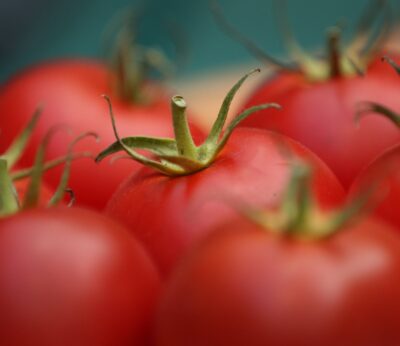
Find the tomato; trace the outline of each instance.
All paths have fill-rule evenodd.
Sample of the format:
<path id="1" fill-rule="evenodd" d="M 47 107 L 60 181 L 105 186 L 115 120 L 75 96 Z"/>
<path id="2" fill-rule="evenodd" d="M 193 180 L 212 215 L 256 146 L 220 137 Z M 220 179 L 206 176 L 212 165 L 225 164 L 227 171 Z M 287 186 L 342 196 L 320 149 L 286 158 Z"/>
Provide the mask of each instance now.
<path id="1" fill-rule="evenodd" d="M 43 104 L 44 108 L 41 119 L 32 137 L 31 144 L 20 162 L 26 166 L 32 163 L 35 151 L 44 135 L 53 125 L 66 124 L 77 134 L 94 130 L 100 137 L 101 141 L 97 144 L 90 140 L 82 142 L 75 147 L 75 152 L 90 151 L 95 155 L 103 147 L 114 139 L 105 103 L 99 95 L 106 94 L 112 97 L 118 124 L 123 134 L 141 134 L 167 136 L 173 132 L 170 123 L 170 101 L 166 91 L 155 85 L 151 85 L 153 89 L 153 101 L 149 104 L 138 104 L 122 100 L 116 93 L 112 83 L 116 76 L 102 63 L 91 60 L 78 60 L 69 59 L 42 63 L 19 73 L 6 83 L 0 91 L 0 109 L 4 116 L 0 117 L 0 127 L 2 131 L 0 138 L 0 151 L 6 147 L 27 121 L 38 104 Z M 113 163 L 104 162 L 100 167 L 90 160 L 80 160 L 72 163 L 72 172 L 69 185 L 76 194 L 77 204 L 102 209 L 117 186 L 140 166 L 125 160 L 119 160 Z M 67 146 L 71 139 L 67 134 L 52 140 L 47 150 L 49 159 L 65 155 Z M 53 188 L 57 185 L 61 169 L 56 169 L 45 175 L 46 182 Z"/>
<path id="2" fill-rule="evenodd" d="M 363 169 L 353 183 L 349 191 L 349 199 L 353 198 L 361 193 L 369 190 L 370 207 L 374 214 L 378 217 L 396 227 L 400 230 L 400 145 L 396 145 L 388 150 L 371 162 L 368 166 Z"/>
<path id="3" fill-rule="evenodd" d="M 122 227 L 111 220 L 92 211 L 76 208 L 57 207 L 45 210 L 37 208 L 14 215 L 0 220 L 0 344 L 6 346 L 56 346 L 141 345 L 147 345 L 155 302 L 158 295 L 160 282 L 154 265 L 140 244 Z"/>
<path id="4" fill-rule="evenodd" d="M 262 346 L 266 345 L 283 346 L 374 346 L 378 345 L 393 346 L 400 344 L 400 301 L 398 294 L 400 287 L 400 238 L 391 227 L 367 218 L 342 229 L 329 237 L 317 240 L 273 233 L 245 220 L 237 220 L 221 227 L 208 238 L 203 241 L 182 261 L 167 286 L 160 303 L 156 332 L 157 346 L 243 346 Z"/>
<path id="5" fill-rule="evenodd" d="M 400 133 L 388 120 L 380 117 L 367 117 L 358 125 L 355 119 L 357 108 L 360 102 L 371 101 L 380 103 L 394 109 L 400 109 L 400 81 L 391 68 L 379 60 L 373 63 L 364 76 L 346 77 L 339 77 L 316 83 L 308 81 L 306 77 L 299 73 L 291 72 L 278 73 L 272 78 L 265 81 L 253 92 L 243 106 L 248 107 L 267 99 L 281 104 L 283 109 L 279 113 L 275 111 L 268 114 L 262 112 L 245 120 L 241 125 L 269 129 L 279 132 L 295 139 L 316 153 L 320 158 L 326 162 L 347 189 L 353 180 L 362 168 L 366 165 L 377 155 L 396 143 L 400 142 Z"/>
<path id="6" fill-rule="evenodd" d="M 151 168 L 145 167 L 125 181 L 111 198 L 106 208 L 106 213 L 128 226 L 131 230 L 144 244 L 155 260 L 164 276 L 168 276 L 178 259 L 213 226 L 230 218 L 235 213 L 233 205 L 226 205 L 224 201 L 233 199 L 233 203 L 244 203 L 252 205 L 275 207 L 280 200 L 289 177 L 293 160 L 302 160 L 309 162 L 315 172 L 312 185 L 319 202 L 326 207 L 338 204 L 343 198 L 343 188 L 332 173 L 315 155 L 298 143 L 286 137 L 263 130 L 251 129 L 239 129 L 234 131 L 228 143 L 213 163 L 199 172 L 183 176 L 171 177 L 160 174 Z"/>

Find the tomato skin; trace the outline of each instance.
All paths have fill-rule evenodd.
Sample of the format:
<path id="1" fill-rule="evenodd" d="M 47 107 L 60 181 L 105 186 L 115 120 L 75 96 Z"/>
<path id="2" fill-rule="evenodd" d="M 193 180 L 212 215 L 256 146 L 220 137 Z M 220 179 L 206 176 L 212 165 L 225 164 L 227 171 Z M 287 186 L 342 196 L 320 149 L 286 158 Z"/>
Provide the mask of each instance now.
<path id="1" fill-rule="evenodd" d="M 25 212 L 0 220 L 0 327 L 0 344 L 6 346 L 50 346 L 147 345 L 148 331 L 153 318 L 152 313 L 159 290 L 160 281 L 154 265 L 140 244 L 122 227 L 111 220 L 94 212 L 82 209 L 59 207 L 45 210 L 37 209 Z"/>
<path id="2" fill-rule="evenodd" d="M 377 346 L 394 346 L 400 344 L 400 301 L 398 297 L 400 286 L 400 239 L 392 228 L 371 219 L 366 219 L 326 239 L 317 241 L 274 235 L 246 221 L 240 220 L 222 227 L 201 243 L 180 264 L 167 286 L 160 303 L 156 332 L 157 346 L 242 346 L 262 346 L 266 345 L 283 346 Z"/>
<path id="3" fill-rule="evenodd" d="M 369 196 L 371 209 L 375 216 L 397 228 L 400 232 L 400 145 L 396 145 L 390 148 L 373 160 L 368 166 L 363 169 L 353 183 L 349 191 L 348 197 L 349 201 L 361 193 L 372 187 L 371 196 Z"/>
<path id="4" fill-rule="evenodd" d="M 374 61 L 364 77 L 338 78 L 321 83 L 308 83 L 303 76 L 299 74 L 284 72 L 278 74 L 262 83 L 250 96 L 243 106 L 245 108 L 267 101 L 272 101 L 282 105 L 283 109 L 278 112 L 274 110 L 263 111 L 245 120 L 241 126 L 265 128 L 282 133 L 298 141 L 312 150 L 332 169 L 347 190 L 361 169 L 380 153 L 389 147 L 400 142 L 400 132 L 387 120 L 382 117 L 374 116 L 365 117 L 358 126 L 355 120 L 357 107 L 360 102 L 371 101 L 383 104 L 393 109 L 400 109 L 400 79 L 389 65 L 380 61 Z"/>
<path id="5" fill-rule="evenodd" d="M 172 178 L 160 174 L 149 168 L 143 169 L 123 183 L 115 193 L 106 207 L 106 214 L 127 225 L 144 244 L 155 260 L 164 276 L 168 276 L 178 259 L 186 251 L 213 226 L 228 219 L 235 214 L 234 207 L 227 202 L 241 201 L 253 206 L 263 206 L 276 207 L 287 184 L 292 167 L 290 154 L 286 153 L 286 149 L 296 158 L 307 160 L 314 170 L 313 189 L 322 205 L 331 206 L 343 200 L 343 188 L 329 169 L 309 151 L 298 143 L 268 131 L 253 129 L 238 129 L 233 134 L 226 146 L 214 163 L 204 170 L 191 175 Z"/>
<path id="6" fill-rule="evenodd" d="M 48 129 L 55 125 L 66 124 L 72 129 L 75 135 L 89 131 L 95 131 L 100 137 L 100 142 L 96 143 L 90 138 L 76 145 L 75 151 L 88 151 L 96 155 L 106 146 L 115 141 L 107 106 L 101 95 L 106 94 L 111 97 L 121 136 L 144 135 L 171 137 L 173 132 L 171 122 L 170 99 L 166 91 L 154 85 L 156 92 L 155 102 L 150 105 L 137 105 L 121 101 L 111 88 L 114 76 L 103 63 L 91 60 L 70 59 L 43 63 L 21 72 L 5 84 L 0 92 L 0 110 L 5 116 L 0 117 L 0 128 L 4 130 L 0 139 L 0 151 L 5 149 L 31 116 L 40 103 L 44 108 L 41 119 L 34 133 L 28 149 L 21 162 L 25 166 L 31 164 L 36 150 Z M 88 159 L 79 159 L 72 164 L 70 186 L 77 196 L 77 204 L 102 209 L 121 181 L 141 166 L 132 161 L 120 160 L 110 164 L 109 159 L 99 165 Z M 60 133 L 55 136 L 48 148 L 48 159 L 65 155 L 72 136 Z M 47 183 L 53 187 L 57 187 L 61 169 L 51 170 L 45 177 Z M 199 129 L 193 128 L 195 132 L 200 133 Z"/>

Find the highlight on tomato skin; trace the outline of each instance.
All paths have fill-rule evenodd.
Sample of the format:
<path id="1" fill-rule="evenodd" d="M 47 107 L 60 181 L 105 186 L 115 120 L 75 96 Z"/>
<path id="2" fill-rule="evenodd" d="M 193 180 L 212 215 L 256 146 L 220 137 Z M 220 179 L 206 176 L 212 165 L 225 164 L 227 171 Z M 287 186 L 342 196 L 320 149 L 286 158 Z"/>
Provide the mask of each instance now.
<path id="1" fill-rule="evenodd" d="M 0 316 L 0 345 L 83 346 L 146 345 L 150 343 L 154 311 L 160 290 L 160 278 L 155 266 L 141 245 L 121 226 L 114 221 L 96 212 L 78 208 L 55 207 L 48 209 L 37 208 L 0 219 Z"/>
<path id="2" fill-rule="evenodd" d="M 388 225 L 366 218 L 345 228 L 325 239 L 302 239 L 295 236 L 278 234 L 242 219 L 222 225 L 182 260 L 169 281 L 160 302 L 156 327 L 156 346 L 181 346 L 192 345 L 223 346 L 262 346 L 266 345 L 283 346 L 359 346 L 398 345 L 400 341 L 399 301 L 398 294 L 400 287 L 400 239 L 397 231 Z"/>

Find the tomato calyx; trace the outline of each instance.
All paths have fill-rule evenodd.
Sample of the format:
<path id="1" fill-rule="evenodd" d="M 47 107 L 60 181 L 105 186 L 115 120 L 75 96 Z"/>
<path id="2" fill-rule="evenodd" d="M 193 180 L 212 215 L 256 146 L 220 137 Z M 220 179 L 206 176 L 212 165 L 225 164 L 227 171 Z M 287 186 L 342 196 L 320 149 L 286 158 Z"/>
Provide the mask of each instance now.
<path id="1" fill-rule="evenodd" d="M 58 186 L 48 204 L 51 207 L 59 204 L 63 198 L 65 193 L 70 194 L 70 201 L 74 202 L 74 197 L 73 193 L 67 186 L 72 161 L 79 158 L 92 157 L 92 154 L 88 152 L 73 153 L 73 148 L 77 142 L 86 137 L 90 136 L 98 138 L 96 134 L 89 132 L 77 137 L 70 143 L 67 155 L 55 159 L 47 162 L 44 159 L 46 148 L 51 138 L 59 128 L 55 127 L 50 130 L 43 140 L 36 153 L 35 161 L 32 167 L 19 170 L 14 170 L 13 168 L 23 153 L 42 112 L 42 108 L 40 106 L 35 112 L 28 124 L 23 130 L 20 135 L 16 137 L 7 150 L 0 157 L 0 217 L 4 217 L 16 213 L 20 210 L 34 207 L 38 205 L 42 176 L 44 172 L 60 164 L 64 164 L 63 172 Z M 15 189 L 14 182 L 26 178 L 30 178 L 30 182 L 23 201 L 20 201 Z"/>
<path id="2" fill-rule="evenodd" d="M 308 239 L 318 239 L 327 237 L 333 235 L 346 224 L 352 220 L 364 208 L 371 190 L 366 191 L 345 206 L 332 210 L 323 210 L 318 204 L 311 193 L 311 180 L 312 174 L 310 166 L 303 162 L 298 161 L 293 163 L 290 180 L 280 206 L 274 210 L 262 211 L 251 207 L 247 205 L 236 206 L 237 209 L 252 221 L 269 231 L 278 234 L 293 236 Z"/>
<path id="3" fill-rule="evenodd" d="M 395 71 L 399 76 L 400 74 L 400 66 L 392 59 L 388 56 L 383 56 L 382 59 L 382 61 L 387 63 L 392 66 Z"/>
<path id="4" fill-rule="evenodd" d="M 370 62 L 385 43 L 389 35 L 392 24 L 389 7 L 386 1 L 374 0 L 362 17 L 355 33 L 350 42 L 345 45 L 341 45 L 341 29 L 339 25 L 327 29 L 327 49 L 325 54 L 320 56 L 309 53 L 297 42 L 291 29 L 286 14 L 285 1 L 275 1 L 276 15 L 283 36 L 283 40 L 288 52 L 290 62 L 285 62 L 275 58 L 261 49 L 250 39 L 241 34 L 232 24 L 228 22 L 216 0 L 212 0 L 211 4 L 213 13 L 222 30 L 245 47 L 248 51 L 261 61 L 278 70 L 300 73 L 311 83 L 321 82 L 340 77 L 351 77 L 363 75 Z M 384 12 L 383 24 L 379 26 L 377 35 L 373 27 L 375 19 L 379 16 L 380 12 Z"/>
<path id="5" fill-rule="evenodd" d="M 0 192 L 1 190 L 0 197 L 0 217 L 12 214 L 18 210 L 19 206 L 13 186 L 12 181 L 8 173 L 8 165 L 6 159 L 0 159 Z"/>
<path id="6" fill-rule="evenodd" d="M 396 126 L 400 129 L 400 114 L 399 114 L 385 106 L 379 103 L 366 101 L 358 104 L 358 108 L 355 116 L 356 122 L 360 122 L 361 118 L 365 116 L 370 114 L 374 114 L 379 115 L 385 117 L 389 120 Z M 400 76 L 400 66 L 393 60 L 387 56 L 382 57 L 382 61 L 387 63 L 392 66 L 396 73 Z"/>
<path id="7" fill-rule="evenodd" d="M 154 71 L 163 78 L 167 78 L 173 74 L 174 66 L 160 50 L 152 47 L 143 47 L 135 42 L 135 32 L 137 32 L 137 25 L 139 14 L 134 11 L 129 11 L 128 14 L 124 14 L 124 18 L 120 19 L 121 27 L 116 34 L 115 40 L 113 43 L 111 62 L 111 66 L 115 73 L 116 78 L 114 84 L 115 91 L 120 99 L 126 102 L 136 104 L 151 104 L 155 95 L 150 84 L 146 82 L 150 73 Z"/>
<path id="8" fill-rule="evenodd" d="M 120 139 L 116 126 L 111 102 L 109 96 L 104 96 L 109 106 L 109 111 L 115 135 L 117 141 L 100 153 L 96 159 L 97 163 L 106 157 L 123 150 L 131 158 L 147 166 L 151 167 L 168 176 L 178 176 L 191 174 L 200 171 L 212 164 L 218 155 L 224 147 L 236 126 L 243 120 L 253 113 L 262 109 L 273 108 L 280 109 L 280 106 L 274 103 L 263 104 L 246 109 L 230 122 L 224 131 L 224 127 L 232 100 L 239 89 L 246 79 L 252 74 L 261 70 L 255 69 L 244 76 L 233 86 L 226 96 L 222 104 L 218 115 L 207 138 L 201 145 L 196 145 L 191 134 L 186 114 L 186 103 L 183 97 L 178 95 L 172 97 L 171 104 L 173 123 L 175 138 L 130 137 Z M 156 159 L 151 159 L 137 152 L 136 149 L 143 149 L 149 151 Z"/>

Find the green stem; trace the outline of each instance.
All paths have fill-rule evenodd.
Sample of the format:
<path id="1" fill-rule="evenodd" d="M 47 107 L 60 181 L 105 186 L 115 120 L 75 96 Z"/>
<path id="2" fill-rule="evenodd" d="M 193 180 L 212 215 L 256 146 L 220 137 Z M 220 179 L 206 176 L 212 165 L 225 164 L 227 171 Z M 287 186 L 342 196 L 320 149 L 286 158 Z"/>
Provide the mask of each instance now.
<path id="1" fill-rule="evenodd" d="M 135 160 L 156 169 L 166 175 L 176 176 L 192 174 L 201 170 L 207 167 L 213 162 L 228 140 L 234 129 L 239 123 L 251 114 L 259 110 L 269 108 L 281 108 L 276 104 L 266 104 L 252 107 L 244 111 L 231 121 L 224 133 L 223 130 L 231 102 L 234 96 L 247 77 L 259 69 L 256 69 L 247 74 L 238 81 L 231 89 L 228 93 L 223 102 L 215 122 L 208 136 L 203 142 L 197 146 L 193 140 L 186 115 L 186 103 L 182 96 L 174 96 L 171 101 L 173 124 L 175 138 L 171 139 L 148 137 L 134 137 L 120 138 L 116 126 L 110 98 L 103 95 L 107 102 L 109 107 L 109 112 L 115 137 L 117 141 L 101 152 L 96 158 L 97 163 L 109 155 L 114 154 L 120 151 L 124 151 Z M 152 159 L 146 157 L 135 150 L 138 149 L 144 149 L 148 151 L 152 154 Z"/>
<path id="2" fill-rule="evenodd" d="M 284 62 L 270 55 L 266 52 L 261 49 L 257 44 L 237 30 L 235 26 L 230 23 L 225 17 L 221 8 L 217 0 L 210 0 L 209 3 L 210 9 L 216 20 L 217 25 L 219 25 L 222 31 L 223 31 L 234 40 L 239 43 L 243 46 L 256 58 L 277 69 L 287 71 L 299 71 L 298 65 Z"/>
<path id="3" fill-rule="evenodd" d="M 122 18 L 120 15 L 115 21 L 119 27 L 116 35 L 113 39 L 114 44 L 112 48 L 113 52 L 113 62 L 116 78 L 116 89 L 117 93 L 122 100 L 129 103 L 141 103 L 142 97 L 140 87 L 143 80 L 143 74 L 141 70 L 141 53 L 134 44 L 137 19 L 137 13 L 131 10 L 124 12 Z"/>
<path id="4" fill-rule="evenodd" d="M 360 122 L 361 118 L 369 114 L 377 114 L 387 118 L 389 120 L 395 125 L 400 128 L 400 115 L 383 105 L 377 103 L 371 102 L 363 102 L 358 105 L 358 109 L 355 118 L 356 123 Z"/>
<path id="5" fill-rule="evenodd" d="M 15 192 L 11 179 L 8 173 L 8 165 L 6 159 L 0 159 L 0 216 L 6 216 L 14 213 L 19 210 L 18 199 Z"/>
<path id="6" fill-rule="evenodd" d="M 39 147 L 37 151 L 31 175 L 30 183 L 25 195 L 24 200 L 22 204 L 23 209 L 31 208 L 37 206 L 40 196 L 40 188 L 42 180 L 43 170 L 43 164 L 45 155 L 45 151 L 52 136 L 55 131 L 55 128 L 52 128 L 46 135 L 43 141 Z"/>
<path id="7" fill-rule="evenodd" d="M 173 168 L 168 165 L 169 164 L 159 162 L 148 158 L 140 154 L 128 146 L 124 142 L 120 137 L 116 126 L 115 121 L 112 104 L 110 98 L 106 95 L 101 95 L 106 101 L 108 105 L 109 109 L 109 113 L 111 120 L 113 131 L 119 145 L 127 154 L 137 161 L 145 165 L 153 168 L 168 175 L 172 175 L 175 173 Z M 98 162 L 103 159 L 107 156 L 107 149 L 96 157 L 95 161 Z"/>
<path id="8" fill-rule="evenodd" d="M 134 104 L 147 105 L 153 101 L 154 96 L 143 87 L 151 72 L 157 72 L 162 78 L 166 78 L 172 74 L 173 66 L 164 54 L 158 49 L 143 47 L 136 43 L 136 36 L 138 18 L 144 15 L 135 11 L 131 11 L 118 20 L 120 23 L 120 28 L 114 41 L 116 42 L 113 48 L 113 60 L 112 62 L 116 78 L 116 90 L 118 95 L 123 101 Z"/>
<path id="9" fill-rule="evenodd" d="M 42 112 L 42 108 L 40 105 L 35 111 L 32 117 L 27 125 L 23 130 L 20 135 L 16 137 L 5 153 L 0 158 L 7 160 L 8 168 L 10 171 L 14 164 L 18 161 L 24 150 L 28 142 L 37 123 Z"/>
<path id="10" fill-rule="evenodd" d="M 116 64 L 117 88 L 120 98 L 125 101 L 131 103 L 140 104 L 142 101 L 142 95 L 140 86 L 143 80 L 143 74 L 139 66 L 139 62 L 135 62 L 134 54 L 131 40 L 124 36 L 117 51 Z"/>
<path id="11" fill-rule="evenodd" d="M 59 184 L 56 190 L 50 200 L 48 204 L 49 207 L 56 206 L 61 202 L 67 189 L 68 182 L 70 174 L 72 161 L 74 160 L 74 156 L 73 149 L 76 144 L 83 139 L 90 136 L 96 138 L 98 141 L 98 137 L 96 133 L 88 132 L 89 133 L 84 133 L 77 137 L 70 143 L 68 148 L 68 152 L 66 156 L 65 164 L 60 180 Z"/>
<path id="12" fill-rule="evenodd" d="M 316 239 L 326 238 L 340 231 L 347 223 L 351 221 L 364 210 L 373 191 L 375 191 L 376 185 L 371 187 L 355 199 L 345 204 L 337 209 L 326 211 L 320 208 L 315 201 L 312 192 L 312 171 L 308 164 L 300 162 L 294 162 L 290 179 L 282 200 L 280 207 L 276 210 L 263 211 L 250 208 L 244 208 L 244 214 L 256 223 L 275 233 L 305 238 Z"/>
<path id="13" fill-rule="evenodd" d="M 342 77 L 341 65 L 341 61 L 340 42 L 341 33 L 339 27 L 333 27 L 328 30 L 328 53 L 330 65 L 330 77 L 333 78 Z"/>
<path id="14" fill-rule="evenodd" d="M 308 213 L 311 208 L 311 200 L 309 191 L 310 181 L 310 174 L 311 176 L 310 168 L 307 164 L 300 162 L 293 164 L 292 174 L 285 194 L 283 198 L 281 209 L 283 219 L 286 219 L 286 225 L 284 231 L 290 233 L 294 232 L 302 229 L 307 220 Z"/>
<path id="15" fill-rule="evenodd" d="M 386 62 L 392 66 L 396 72 L 396 73 L 400 75 L 400 67 L 394 60 L 387 56 L 383 56 L 385 57 L 382 57 L 382 61 Z"/>
<path id="16" fill-rule="evenodd" d="M 172 97 L 171 104 L 173 120 L 173 125 L 178 153 L 186 158 L 195 159 L 197 158 L 197 149 L 192 137 L 186 115 L 186 103 L 182 96 L 176 96 Z"/>
<path id="17" fill-rule="evenodd" d="M 30 177 L 34 169 L 33 167 L 28 167 L 30 168 L 27 168 L 16 171 L 11 172 L 10 174 L 12 181 L 15 181 Z M 43 167 L 43 171 L 47 171 L 66 162 L 66 161 L 68 157 L 67 156 L 64 156 L 60 157 L 44 163 Z M 80 153 L 74 153 L 72 154 L 72 158 L 73 160 L 81 158 L 93 158 L 93 154 L 90 152 L 82 152 Z"/>

